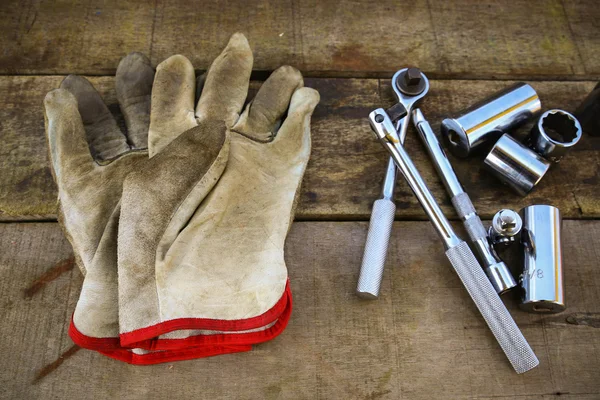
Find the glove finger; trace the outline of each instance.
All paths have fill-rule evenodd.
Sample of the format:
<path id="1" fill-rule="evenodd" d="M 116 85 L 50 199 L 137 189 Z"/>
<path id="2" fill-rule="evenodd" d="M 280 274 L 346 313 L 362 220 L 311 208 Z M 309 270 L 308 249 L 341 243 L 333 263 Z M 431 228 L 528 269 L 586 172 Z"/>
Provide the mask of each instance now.
<path id="1" fill-rule="evenodd" d="M 124 116 L 127 128 L 127 136 L 129 143 L 133 148 L 138 149 L 146 148 L 148 144 L 148 132 L 150 121 L 150 111 L 152 86 L 154 78 L 154 71 L 148 58 L 141 53 L 134 52 L 129 54 L 121 60 L 118 66 L 116 74 L 116 90 L 121 110 Z"/>
<path id="2" fill-rule="evenodd" d="M 235 33 L 230 39 L 225 49 L 213 62 L 209 69 L 201 96 L 196 108 L 196 115 L 199 120 L 215 119 L 224 120 L 230 128 L 238 118 L 248 93 L 249 82 L 253 61 L 252 52 L 245 36 L 240 33 Z"/>
<path id="3" fill-rule="evenodd" d="M 195 79 L 195 73 L 191 62 L 185 57 L 181 55 L 175 55 L 159 64 L 156 71 L 152 92 L 150 122 L 148 137 L 149 156 L 151 157 L 157 153 L 183 132 L 197 125 L 194 113 Z"/>
<path id="4" fill-rule="evenodd" d="M 233 130 L 258 141 L 266 142 L 273 139 L 278 124 L 289 106 L 292 95 L 298 89 L 303 86 L 303 79 L 301 73 L 296 69 L 290 66 L 282 66 L 273 72 L 260 88 L 256 96 L 246 108 L 238 121 L 233 128 Z"/>
<path id="5" fill-rule="evenodd" d="M 87 79 L 76 75 L 69 75 L 61 83 L 60 88 L 65 89 L 71 93 L 77 101 L 79 113 L 81 117 L 92 156 L 97 160 L 102 161 L 112 159 L 129 150 L 130 150 L 125 137 L 119 128 L 116 121 L 112 115 L 99 94 Z"/>
<path id="6" fill-rule="evenodd" d="M 91 172 L 96 165 L 92 156 L 87 142 L 85 138 L 85 129 L 78 108 L 77 100 L 71 93 L 64 89 L 55 89 L 47 94 L 44 100 L 46 133 L 54 178 L 60 188 L 66 183 L 76 181 Z"/>
<path id="7" fill-rule="evenodd" d="M 319 94 L 315 89 L 303 87 L 295 91 L 292 97 L 288 114 L 273 142 L 268 144 L 280 154 L 291 160 L 299 156 L 306 155 L 310 152 L 310 122 L 311 116 L 320 98 Z"/>

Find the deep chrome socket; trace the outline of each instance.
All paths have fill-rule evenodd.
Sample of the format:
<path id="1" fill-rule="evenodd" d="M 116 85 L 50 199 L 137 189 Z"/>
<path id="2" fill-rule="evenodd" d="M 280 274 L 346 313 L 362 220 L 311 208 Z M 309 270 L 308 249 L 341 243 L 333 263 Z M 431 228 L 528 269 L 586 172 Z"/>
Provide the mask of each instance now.
<path id="1" fill-rule="evenodd" d="M 523 216 L 523 226 L 522 237 L 524 265 L 521 281 L 523 295 L 520 308 L 528 312 L 551 313 L 557 313 L 565 310 L 563 277 L 562 236 L 561 229 L 562 221 L 559 209 L 549 205 L 533 205 L 524 208 L 521 212 Z"/>
<path id="2" fill-rule="evenodd" d="M 451 152 L 458 157 L 468 157 L 472 151 L 486 143 L 491 143 L 505 133 L 521 125 L 541 112 L 541 102 L 535 90 L 528 84 L 520 82 L 491 96 L 461 112 L 459 116 L 443 120 L 441 127 L 442 135 Z"/>

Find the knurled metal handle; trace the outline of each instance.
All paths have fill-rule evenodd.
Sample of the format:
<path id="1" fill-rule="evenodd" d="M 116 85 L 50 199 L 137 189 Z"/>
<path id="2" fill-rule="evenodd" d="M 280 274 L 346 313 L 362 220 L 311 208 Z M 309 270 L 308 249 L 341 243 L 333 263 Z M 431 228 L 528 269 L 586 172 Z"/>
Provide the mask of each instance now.
<path id="1" fill-rule="evenodd" d="M 374 202 L 373 208 L 370 220 L 368 233 L 362 261 L 358 283 L 356 291 L 359 296 L 366 299 L 377 299 L 379 294 L 385 263 L 387 251 L 396 209 L 394 202 L 388 199 L 379 199 Z"/>
<path id="2" fill-rule="evenodd" d="M 535 354 L 522 334 L 512 317 L 481 268 L 466 242 L 462 242 L 458 245 L 447 250 L 446 254 L 454 269 L 504 352 L 517 373 L 523 373 L 537 366 L 539 362 Z"/>

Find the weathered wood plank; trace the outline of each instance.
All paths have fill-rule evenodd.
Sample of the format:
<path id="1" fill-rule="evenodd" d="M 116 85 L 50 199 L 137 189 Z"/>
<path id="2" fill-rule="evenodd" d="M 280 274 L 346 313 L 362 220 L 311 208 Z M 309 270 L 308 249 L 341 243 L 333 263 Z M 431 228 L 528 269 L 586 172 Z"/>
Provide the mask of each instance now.
<path id="1" fill-rule="evenodd" d="M 319 90 L 322 99 L 313 118 L 313 149 L 304 182 L 297 215 L 298 219 L 367 219 L 373 201 L 378 197 L 388 155 L 372 137 L 366 116 L 372 109 L 393 104 L 394 100 L 389 82 L 370 79 L 306 79 L 306 84 Z M 0 77 L 0 142 L 0 220 L 55 219 L 56 192 L 48 165 L 43 122 L 43 98 L 46 92 L 59 85 L 62 77 Z M 559 207 L 565 216 L 571 218 L 600 216 L 599 153 L 600 137 L 587 135 L 560 164 L 553 167 L 537 188 L 528 197 L 520 198 L 483 170 L 482 156 L 464 160 L 452 159 L 458 175 L 482 216 L 490 218 L 500 207 L 519 208 L 532 203 L 552 203 Z M 442 118 L 510 84 L 506 81 L 431 81 L 431 91 L 421 107 L 437 132 Z M 544 82 L 533 82 L 541 97 L 544 107 L 573 110 L 592 88 L 593 82 Z M 447 214 L 453 218 L 454 211 L 415 133 L 410 130 L 406 147 Z M 397 217 L 403 219 L 424 218 L 424 214 L 406 184 L 400 182 L 397 188 Z M 90 79 L 96 85 L 113 111 L 118 113 L 112 77 L 95 77 Z M 517 133 L 521 136 L 529 131 L 526 126 Z"/>
<path id="2" fill-rule="evenodd" d="M 118 59 L 131 50 L 149 53 L 155 65 L 172 54 L 181 53 L 191 58 L 198 70 L 206 69 L 234 31 L 242 31 L 248 36 L 255 51 L 255 69 L 270 71 L 283 64 L 292 64 L 314 76 L 388 77 L 401 64 L 419 65 L 434 77 L 475 78 L 554 78 L 578 79 L 600 75 L 598 32 L 599 8 L 594 0 L 571 2 L 556 0 L 523 0 L 504 2 L 401 0 L 324 2 L 315 0 L 259 1 L 207 1 L 161 0 L 151 3 L 141 0 L 125 2 L 110 1 L 99 4 L 90 0 L 50 2 L 35 0 L 24 5 L 18 0 L 3 1 L 0 12 L 3 25 L 0 40 L 0 74 L 114 74 Z"/>
<path id="3" fill-rule="evenodd" d="M 359 300 L 354 293 L 367 227 L 366 222 L 295 222 L 285 248 L 294 299 L 294 310 L 290 324 L 282 336 L 247 353 L 148 367 L 129 366 L 86 350 L 74 350 L 65 332 L 82 282 L 78 269 L 65 269 L 63 261 L 71 258 L 70 247 L 55 223 L 0 224 L 0 336 L 2 398 L 77 398 L 84 387 L 88 398 L 154 398 L 177 397 L 272 399 L 324 398 L 419 399 L 559 398 L 597 398 L 600 394 L 597 372 L 600 365 L 600 275 L 596 272 L 600 254 L 600 221 L 564 221 L 564 252 L 567 311 L 549 317 L 524 313 L 516 308 L 516 298 L 505 297 L 505 302 L 541 361 L 540 367 L 523 375 L 515 374 L 444 257 L 440 243 L 428 222 L 396 222 L 380 300 L 372 302 Z M 55 276 L 33 294 L 25 295 L 40 276 Z M 58 264 L 63 274 L 48 274 Z M 63 363 L 54 363 L 64 353 Z M 36 380 L 42 370 L 47 375 Z"/>
<path id="4" fill-rule="evenodd" d="M 569 23 L 569 28 L 572 36 L 577 46 L 577 49 L 584 66 L 585 71 L 590 74 L 597 75 L 600 71 L 600 41 L 600 11 L 597 1 L 593 0 L 577 0 L 575 1 L 563 1 L 566 16 Z"/>

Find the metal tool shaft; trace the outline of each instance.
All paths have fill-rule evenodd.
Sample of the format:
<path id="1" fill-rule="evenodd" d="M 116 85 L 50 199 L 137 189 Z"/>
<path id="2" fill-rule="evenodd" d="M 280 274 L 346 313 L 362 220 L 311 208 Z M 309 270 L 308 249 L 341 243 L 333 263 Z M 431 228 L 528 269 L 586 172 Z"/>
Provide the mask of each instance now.
<path id="1" fill-rule="evenodd" d="M 541 102 L 535 90 L 528 84 L 521 82 L 513 85 L 473 105 L 454 118 L 443 119 L 441 126 L 441 131 L 450 151 L 459 157 L 467 157 L 479 147 L 485 147 L 484 143 L 492 143 L 500 137 L 502 133 L 512 130 L 526 122 L 541 111 Z"/>
<path id="2" fill-rule="evenodd" d="M 486 230 L 473 205 L 468 195 L 464 190 L 452 166 L 434 132 L 420 110 L 416 109 L 412 114 L 413 122 L 438 174 L 451 198 L 452 203 L 457 213 L 463 222 L 473 246 L 488 278 L 498 293 L 503 293 L 517 286 L 517 284 L 509 269 L 496 253 L 488 240 Z"/>
<path id="3" fill-rule="evenodd" d="M 394 220 L 396 207 L 393 199 L 396 177 L 396 166 L 393 160 L 390 158 L 386 172 L 382 193 L 382 197 L 374 202 L 369 225 L 356 291 L 357 295 L 364 299 L 374 300 L 378 298 L 384 270 L 389 241 Z"/>
<path id="4" fill-rule="evenodd" d="M 436 201 L 418 172 L 415 166 L 400 142 L 393 124 L 383 109 L 377 109 L 369 115 L 372 126 L 378 138 L 390 153 L 392 158 L 401 172 L 440 236 L 444 242 L 446 249 L 450 248 L 461 242 L 448 221 L 443 214 Z M 391 136 L 391 141 L 387 138 Z"/>
<path id="5" fill-rule="evenodd" d="M 377 138 L 389 152 L 436 229 L 443 241 L 446 248 L 446 255 L 510 362 L 517 373 L 523 373 L 533 368 L 540 363 L 496 292 L 482 270 L 480 265 L 466 243 L 456 235 L 402 145 L 398 140 L 393 124 L 383 109 L 377 109 L 369 115 L 371 126 Z"/>
<path id="6" fill-rule="evenodd" d="M 382 191 L 382 197 L 374 202 L 370 220 L 356 292 L 359 297 L 366 299 L 378 299 L 392 227 L 396 209 L 393 197 L 396 179 L 396 168 L 394 160 L 390 157 L 387 168 Z M 425 75 L 417 68 L 405 68 L 396 72 L 392 79 L 394 91 L 398 99 L 398 103 L 389 109 L 390 115 L 396 123 L 395 132 L 399 131 L 398 140 L 403 143 L 405 138 L 411 116 L 410 112 L 415 104 L 425 96 L 429 89 L 429 82 Z"/>
<path id="7" fill-rule="evenodd" d="M 382 190 L 382 197 L 374 202 L 369 223 L 369 226 L 356 291 L 357 295 L 364 299 L 374 300 L 378 298 L 380 290 L 391 233 L 394 220 L 396 207 L 393 198 L 396 180 L 396 165 L 391 156 L 389 160 Z M 400 130 L 399 140 L 403 143 L 406 135 L 408 125 L 408 115 L 398 121 L 396 128 Z"/>
<path id="8" fill-rule="evenodd" d="M 528 312 L 555 313 L 564 311 L 566 307 L 565 303 L 564 282 L 563 276 L 564 272 L 562 244 L 562 218 L 558 208 L 548 205 L 531 205 L 521 210 L 523 217 L 523 272 L 521 277 L 522 297 L 520 308 Z"/>

